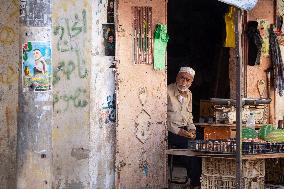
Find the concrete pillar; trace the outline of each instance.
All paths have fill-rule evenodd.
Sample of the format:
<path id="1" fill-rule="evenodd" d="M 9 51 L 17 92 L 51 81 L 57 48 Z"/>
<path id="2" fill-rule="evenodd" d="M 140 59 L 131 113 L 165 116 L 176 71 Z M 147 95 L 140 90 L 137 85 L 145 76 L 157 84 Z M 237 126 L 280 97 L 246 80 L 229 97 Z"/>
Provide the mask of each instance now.
<path id="1" fill-rule="evenodd" d="M 106 17 L 112 13 L 106 9 L 115 1 L 111 0 L 103 0 L 101 1 L 97 1 L 94 6 L 94 15 L 92 28 L 94 32 L 92 37 L 94 57 L 91 69 L 91 88 L 90 96 L 91 100 L 90 117 L 90 157 L 89 162 L 90 166 L 91 184 L 90 188 L 93 189 L 99 188 L 104 189 L 110 189 L 115 188 L 114 184 L 115 172 L 114 174 L 115 158 L 115 151 L 116 141 L 115 132 L 116 128 L 115 123 L 116 119 L 115 102 L 115 89 L 113 64 L 114 56 L 105 56 L 105 51 L 104 44 L 107 27 L 114 28 L 114 22 Z"/>
<path id="2" fill-rule="evenodd" d="M 92 58 L 91 53 L 92 29 L 93 3 L 96 1 L 88 0 L 53 0 L 52 22 L 53 66 L 53 123 L 52 127 L 53 157 L 53 188 L 64 189 L 70 188 L 87 189 L 90 185 L 89 161 L 90 155 L 90 149 L 89 145 L 90 131 L 90 70 Z"/>
<path id="3" fill-rule="evenodd" d="M 47 189 L 51 189 L 51 162 L 52 158 L 51 137 L 52 109 L 52 102 L 51 79 L 52 75 L 51 66 L 52 62 L 51 53 L 51 39 L 50 35 L 51 31 L 51 0 L 21 0 L 20 7 L 20 66 L 19 89 L 19 103 L 17 145 L 17 188 L 22 189 L 34 188 Z"/>
<path id="4" fill-rule="evenodd" d="M 103 27 L 111 23 L 107 21 L 107 9 L 109 1 L 105 0 L 98 1 L 86 0 L 74 0 L 70 1 L 62 0 L 54 0 L 52 16 L 53 20 L 52 36 L 53 50 L 53 94 L 54 104 L 52 140 L 53 144 L 53 188 L 63 189 L 67 188 L 90 189 L 104 188 L 109 189 L 114 188 L 114 165 L 115 143 L 115 115 L 114 98 L 114 77 L 112 65 L 114 56 L 105 56 Z"/>
<path id="5" fill-rule="evenodd" d="M 18 174 L 17 180 L 18 188 L 98 188 L 114 188 L 115 121 L 114 92 L 114 75 L 112 65 L 114 56 L 105 56 L 104 40 L 104 31 L 108 24 L 113 24 L 106 20 L 108 1 L 74 0 L 70 1 L 62 0 L 52 0 L 52 33 L 50 26 L 50 1 L 26 0 L 21 0 L 21 18 L 20 43 L 21 47 L 20 54 L 21 62 L 27 62 L 21 69 L 19 93 L 18 142 Z M 52 91 L 38 88 L 37 77 L 33 81 L 34 71 L 34 52 L 38 51 L 32 47 L 39 45 L 48 68 L 52 64 L 53 72 Z M 49 41 L 52 41 L 52 57 L 48 55 Z M 31 58 L 32 63 L 24 59 Z M 51 152 L 51 140 L 52 142 L 52 155 Z M 40 61 L 36 63 L 41 65 Z"/>

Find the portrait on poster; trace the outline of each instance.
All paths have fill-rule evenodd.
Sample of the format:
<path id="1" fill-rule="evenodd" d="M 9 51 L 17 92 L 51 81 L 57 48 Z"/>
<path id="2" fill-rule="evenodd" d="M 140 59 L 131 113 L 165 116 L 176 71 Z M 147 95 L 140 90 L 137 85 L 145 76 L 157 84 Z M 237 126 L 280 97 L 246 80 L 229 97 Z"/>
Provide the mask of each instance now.
<path id="1" fill-rule="evenodd" d="M 23 78 L 23 90 L 26 91 L 47 91 L 51 89 L 52 66 L 51 65 L 51 51 L 50 42 L 32 41 L 34 42 L 28 42 L 23 44 L 22 47 L 22 70 L 23 70 L 22 74 Z"/>
<path id="2" fill-rule="evenodd" d="M 115 29 L 114 24 L 103 24 L 103 34 L 104 42 L 105 56 L 115 56 Z"/>

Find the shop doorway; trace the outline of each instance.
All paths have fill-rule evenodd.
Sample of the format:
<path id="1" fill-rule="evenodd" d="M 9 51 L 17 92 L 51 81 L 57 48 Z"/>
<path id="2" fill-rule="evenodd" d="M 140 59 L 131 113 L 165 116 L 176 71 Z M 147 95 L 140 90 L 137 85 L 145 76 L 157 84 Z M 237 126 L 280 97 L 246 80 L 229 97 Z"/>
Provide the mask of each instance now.
<path id="1" fill-rule="evenodd" d="M 168 57 L 168 84 L 175 82 L 175 78 L 181 66 L 189 66 L 193 68 L 196 73 L 193 84 L 190 89 L 193 95 L 193 110 L 194 122 L 199 122 L 199 114 L 200 100 L 207 100 L 214 97 L 219 98 L 230 98 L 229 65 L 229 48 L 224 48 L 224 42 L 226 35 L 226 27 L 224 18 L 229 6 L 216 0 L 168 0 L 168 30 L 170 38 L 167 49 Z"/>

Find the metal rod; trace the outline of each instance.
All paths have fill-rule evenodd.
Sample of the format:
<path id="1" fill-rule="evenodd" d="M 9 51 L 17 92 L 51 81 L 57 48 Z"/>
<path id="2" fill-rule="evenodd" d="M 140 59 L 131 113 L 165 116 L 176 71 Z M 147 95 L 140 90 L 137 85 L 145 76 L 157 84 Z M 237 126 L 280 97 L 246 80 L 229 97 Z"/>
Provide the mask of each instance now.
<path id="1" fill-rule="evenodd" d="M 150 52 L 149 50 L 150 56 L 150 64 L 154 63 L 153 62 L 153 49 L 152 51 L 153 47 L 153 36 L 152 21 L 152 7 L 150 7 L 149 22 L 149 28 L 150 42 L 149 46 L 150 48 Z"/>
<path id="2" fill-rule="evenodd" d="M 149 28 L 149 7 L 147 7 L 146 10 L 147 10 L 146 13 L 146 47 L 147 57 L 146 61 L 148 65 L 150 63 L 149 58 L 149 33 L 150 35 Z"/>
<path id="3" fill-rule="evenodd" d="M 134 18 L 133 31 L 134 29 L 134 36 L 133 38 L 134 42 L 133 46 L 134 50 L 134 61 L 136 65 L 137 61 L 137 42 L 136 44 L 137 38 L 137 11 L 136 7 L 132 7 Z"/>
<path id="4" fill-rule="evenodd" d="M 236 45 L 236 60 L 237 58 L 236 65 L 236 189 L 242 189 L 242 143 L 241 139 L 242 119 L 241 115 L 242 111 L 242 101 L 241 80 L 242 70 L 241 57 L 241 53 L 240 34 L 239 23 L 241 16 L 241 10 L 237 9 L 235 16 L 235 25 Z"/>

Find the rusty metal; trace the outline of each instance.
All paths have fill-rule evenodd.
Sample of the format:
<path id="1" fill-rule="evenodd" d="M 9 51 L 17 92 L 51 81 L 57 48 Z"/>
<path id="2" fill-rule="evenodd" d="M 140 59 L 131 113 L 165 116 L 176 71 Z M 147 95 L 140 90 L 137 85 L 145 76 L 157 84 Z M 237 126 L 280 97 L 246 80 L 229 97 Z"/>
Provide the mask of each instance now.
<path id="1" fill-rule="evenodd" d="M 144 7 L 132 7 L 134 20 L 133 21 L 133 27 L 134 33 L 133 37 L 134 45 L 134 63 L 137 64 L 152 64 L 152 57 L 153 41 L 152 20 L 152 7 L 146 6 L 142 6 Z"/>

